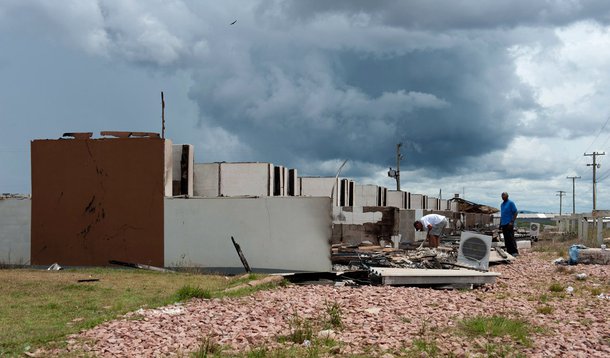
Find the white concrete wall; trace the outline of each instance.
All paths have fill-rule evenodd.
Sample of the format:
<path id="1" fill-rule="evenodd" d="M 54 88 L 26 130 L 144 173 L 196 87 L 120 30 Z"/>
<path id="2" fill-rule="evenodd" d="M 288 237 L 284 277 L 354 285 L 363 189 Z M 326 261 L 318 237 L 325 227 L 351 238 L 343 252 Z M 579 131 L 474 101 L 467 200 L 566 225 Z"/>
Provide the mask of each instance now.
<path id="1" fill-rule="evenodd" d="M 194 195 L 203 197 L 234 196 L 269 196 L 273 195 L 273 190 L 274 176 L 273 165 L 269 163 L 262 163 L 250 162 L 248 163 L 199 163 L 194 165 Z"/>
<path id="2" fill-rule="evenodd" d="M 273 195 L 273 165 L 269 163 L 221 163 L 220 168 L 221 172 L 220 177 L 220 195 L 225 196 L 268 196 Z"/>
<path id="3" fill-rule="evenodd" d="M 331 221 L 332 217 L 330 199 L 321 197 L 266 197 L 262 198 L 165 198 L 165 254 L 164 261 L 166 266 L 185 266 L 211 268 L 230 268 L 244 270 L 230 238 L 233 236 L 241 248 L 251 268 L 256 269 L 270 269 L 280 271 L 331 271 L 330 252 Z"/>
<path id="4" fill-rule="evenodd" d="M 427 199 L 427 204 L 426 209 L 431 210 L 440 210 L 439 203 L 439 198 L 429 197 Z"/>
<path id="5" fill-rule="evenodd" d="M 21 265 L 30 264 L 31 238 L 31 200 L 28 198 L 0 198 L 0 263 L 5 264 Z"/>
<path id="6" fill-rule="evenodd" d="M 220 193 L 219 192 L 219 163 L 200 163 L 194 164 L 194 195 L 204 197 L 218 197 Z"/>
<path id="7" fill-rule="evenodd" d="M 424 205 L 423 201 L 424 197 L 422 194 L 411 194 L 411 207 L 408 209 L 424 209 Z"/>
<path id="8" fill-rule="evenodd" d="M 382 220 L 383 216 L 382 212 L 377 211 L 365 212 L 363 211 L 363 207 L 352 207 L 352 211 L 346 211 L 341 207 L 333 207 L 333 223 L 338 224 L 347 224 L 362 225 L 366 223 L 376 223 Z"/>
<path id="9" fill-rule="evenodd" d="M 365 185 L 360 185 L 356 184 L 354 187 L 354 206 L 378 206 L 378 194 L 379 186 L 371 184 Z"/>
<path id="10" fill-rule="evenodd" d="M 334 177 L 299 177 L 300 191 L 300 196 L 305 196 L 330 197 L 332 191 L 333 198 L 333 202 L 335 206 L 339 206 L 339 180 Z"/>
<path id="11" fill-rule="evenodd" d="M 407 193 L 403 192 L 404 191 L 389 190 L 387 193 L 387 206 L 391 206 L 396 207 L 400 209 L 406 209 L 405 204 L 405 197 Z"/>

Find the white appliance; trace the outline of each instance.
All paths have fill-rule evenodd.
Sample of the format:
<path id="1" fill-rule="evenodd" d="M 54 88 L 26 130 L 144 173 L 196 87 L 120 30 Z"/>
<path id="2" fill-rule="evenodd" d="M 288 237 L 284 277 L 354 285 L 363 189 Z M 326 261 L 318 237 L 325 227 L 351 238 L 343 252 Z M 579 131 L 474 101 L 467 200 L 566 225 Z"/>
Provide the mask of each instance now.
<path id="1" fill-rule="evenodd" d="M 480 270 L 487 271 L 489 267 L 489 260 L 492 240 L 492 236 L 480 234 L 481 233 L 467 231 L 463 231 L 461 234 L 457 261 L 460 265 Z"/>
<path id="2" fill-rule="evenodd" d="M 538 223 L 530 223 L 530 237 L 536 241 L 538 239 L 540 228 L 540 224 Z"/>

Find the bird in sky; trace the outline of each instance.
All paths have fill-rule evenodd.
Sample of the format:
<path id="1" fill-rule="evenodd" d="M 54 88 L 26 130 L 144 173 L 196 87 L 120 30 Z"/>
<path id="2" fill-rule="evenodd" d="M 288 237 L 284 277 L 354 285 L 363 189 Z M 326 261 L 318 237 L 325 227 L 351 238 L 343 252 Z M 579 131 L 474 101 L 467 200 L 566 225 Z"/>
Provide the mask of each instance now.
<path id="1" fill-rule="evenodd" d="M 230 25 L 234 25 L 237 21 L 237 19 L 235 20 L 234 21 L 230 23 Z"/>

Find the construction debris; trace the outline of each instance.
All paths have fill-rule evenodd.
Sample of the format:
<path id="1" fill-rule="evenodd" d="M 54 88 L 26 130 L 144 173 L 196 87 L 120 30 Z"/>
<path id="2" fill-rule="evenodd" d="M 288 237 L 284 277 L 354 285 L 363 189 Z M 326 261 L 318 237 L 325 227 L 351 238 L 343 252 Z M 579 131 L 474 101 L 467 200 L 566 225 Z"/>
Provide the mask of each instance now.
<path id="1" fill-rule="evenodd" d="M 110 264 L 128 267 L 148 270 L 162 272 L 174 273 L 176 271 L 173 271 L 168 269 L 147 265 L 143 264 L 126 262 L 115 260 L 109 260 Z"/>
<path id="2" fill-rule="evenodd" d="M 423 247 L 419 242 L 401 243 L 400 250 L 390 246 L 371 245 L 370 243 L 358 245 L 340 244 L 333 245 L 331 259 L 334 271 L 365 271 L 369 273 L 368 281 L 372 284 L 397 285 L 432 286 L 436 287 L 447 286 L 454 288 L 493 283 L 498 275 L 494 273 L 487 274 L 489 265 L 511 263 L 515 258 L 499 247 L 500 242 L 491 242 L 498 237 L 492 232 L 479 233 L 475 232 L 463 232 L 459 237 L 445 238 L 442 245 L 436 248 Z"/>
<path id="3" fill-rule="evenodd" d="M 231 236 L 231 240 L 236 250 L 241 261 L 243 266 L 247 273 L 250 273 L 251 271 L 250 267 L 241 249 L 239 244 L 237 243 L 236 242 L 233 236 Z"/>
<path id="4" fill-rule="evenodd" d="M 57 263 L 55 263 L 53 264 L 46 269 L 49 271 L 56 271 L 64 269 Z"/>

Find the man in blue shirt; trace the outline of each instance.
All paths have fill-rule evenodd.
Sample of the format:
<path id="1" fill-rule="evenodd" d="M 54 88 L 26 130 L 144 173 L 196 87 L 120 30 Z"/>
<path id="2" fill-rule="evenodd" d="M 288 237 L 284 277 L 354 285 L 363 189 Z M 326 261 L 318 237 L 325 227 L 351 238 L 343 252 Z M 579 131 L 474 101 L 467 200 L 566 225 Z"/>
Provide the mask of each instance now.
<path id="1" fill-rule="evenodd" d="M 507 192 L 503 192 L 501 195 L 503 201 L 501 204 L 501 216 L 500 227 L 502 231 L 507 252 L 514 256 L 518 256 L 519 254 L 514 236 L 514 224 L 518 213 L 517 208 L 513 201 L 509 200 Z"/>

